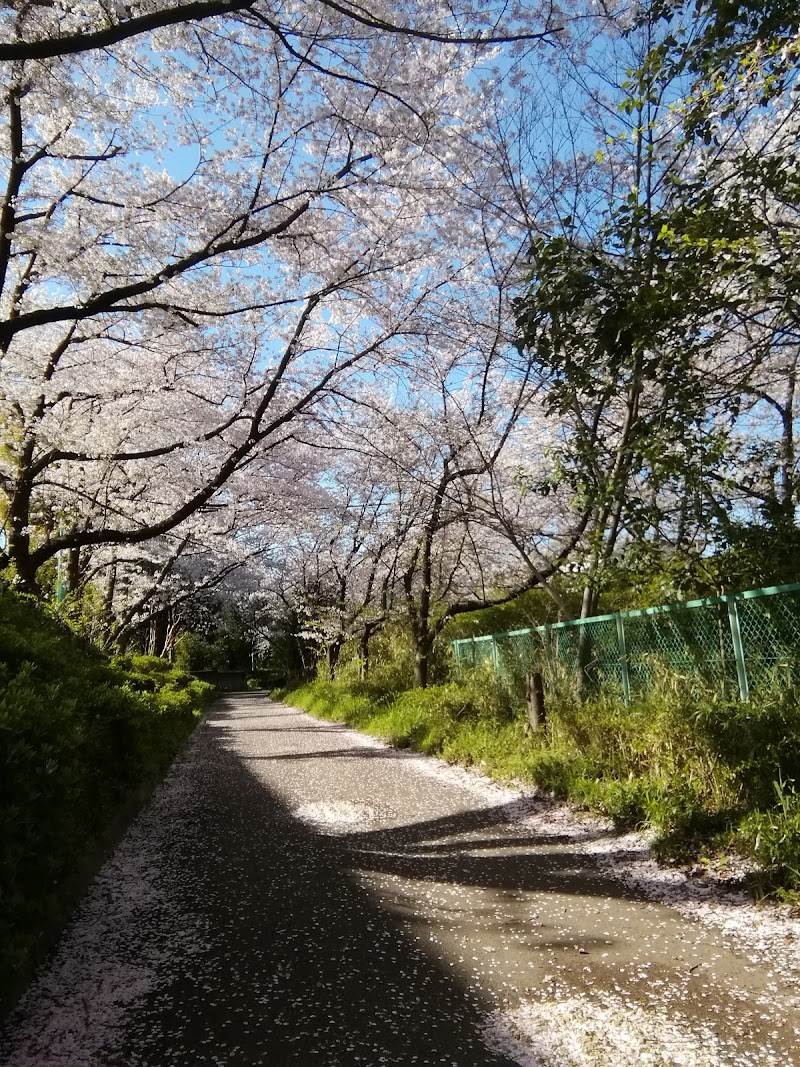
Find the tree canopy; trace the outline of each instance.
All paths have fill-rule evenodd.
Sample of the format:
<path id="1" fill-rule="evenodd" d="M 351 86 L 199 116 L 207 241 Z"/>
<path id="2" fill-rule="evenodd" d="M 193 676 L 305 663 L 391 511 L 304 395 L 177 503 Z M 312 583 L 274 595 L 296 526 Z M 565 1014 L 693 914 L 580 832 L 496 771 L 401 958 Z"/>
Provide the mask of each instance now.
<path id="1" fill-rule="evenodd" d="M 326 656 L 331 673 L 348 641 L 367 670 L 370 638 L 397 623 L 412 635 L 418 684 L 426 684 L 432 648 L 454 618 L 537 587 L 561 615 L 582 595 L 585 616 L 619 585 L 619 570 L 659 599 L 765 581 L 790 569 L 796 537 L 798 24 L 791 6 L 716 3 L 626 6 L 353 4 L 328 1 L 267 6 L 259 0 L 57 5 L 33 1 L 0 12 L 4 167 L 0 213 L 0 482 L 5 576 L 39 595 L 59 599 L 103 643 L 168 650 L 211 595 L 234 597 L 255 646 L 270 643 L 263 618 L 292 619 L 296 637 Z"/>

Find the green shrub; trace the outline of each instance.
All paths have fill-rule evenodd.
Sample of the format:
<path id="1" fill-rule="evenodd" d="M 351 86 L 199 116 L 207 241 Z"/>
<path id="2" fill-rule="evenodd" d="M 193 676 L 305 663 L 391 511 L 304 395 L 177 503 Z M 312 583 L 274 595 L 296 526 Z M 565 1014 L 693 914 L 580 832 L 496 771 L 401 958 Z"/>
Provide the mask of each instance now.
<path id="1" fill-rule="evenodd" d="M 6 998 L 30 962 L 48 926 L 60 912 L 63 887 L 88 850 L 109 826 L 119 808 L 137 787 L 160 776 L 185 741 L 214 689 L 155 657 L 116 658 L 112 663 L 29 600 L 0 587 L 0 902 L 0 1000 Z"/>

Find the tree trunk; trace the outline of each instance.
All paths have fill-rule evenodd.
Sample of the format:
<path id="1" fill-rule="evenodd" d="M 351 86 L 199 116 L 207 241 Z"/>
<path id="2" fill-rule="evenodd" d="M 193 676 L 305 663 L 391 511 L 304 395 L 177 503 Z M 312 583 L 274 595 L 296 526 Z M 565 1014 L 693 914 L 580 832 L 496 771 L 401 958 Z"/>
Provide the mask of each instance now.
<path id="1" fill-rule="evenodd" d="M 431 631 L 430 609 L 431 599 L 430 594 L 431 576 L 430 553 L 430 543 L 427 542 L 423 553 L 422 584 L 415 613 L 411 613 L 412 631 L 415 649 L 414 688 L 427 688 L 429 675 L 429 659 L 433 643 L 434 635 Z"/>
<path id="2" fill-rule="evenodd" d="M 414 688 L 419 688 L 423 689 L 427 688 L 428 682 L 428 655 L 417 652 L 415 656 L 414 681 Z"/>
<path id="3" fill-rule="evenodd" d="M 107 647 L 115 641 L 115 622 L 113 608 L 117 577 L 117 565 L 114 561 L 109 568 L 107 582 L 104 590 L 100 618 L 102 647 Z"/>
<path id="4" fill-rule="evenodd" d="M 414 688 L 426 689 L 429 683 L 429 664 L 434 641 L 434 636 L 425 623 L 417 635 L 415 645 Z"/>
<path id="5" fill-rule="evenodd" d="M 578 629 L 577 667 L 578 665 L 577 685 L 580 698 L 584 699 L 592 689 L 593 683 L 592 667 L 593 657 L 593 650 L 589 625 L 582 625 Z M 598 591 L 594 583 L 596 576 L 591 574 L 584 589 L 580 619 L 587 619 L 596 613 L 599 597 Z"/>
<path id="6" fill-rule="evenodd" d="M 546 729 L 546 716 L 543 679 L 541 672 L 528 672 L 525 677 L 526 693 L 526 698 L 528 706 L 528 720 L 531 728 L 535 733 Z"/>
<path id="7" fill-rule="evenodd" d="M 334 681 L 335 677 L 343 641 L 342 637 L 337 637 L 334 641 L 330 642 L 327 647 L 327 663 L 328 677 L 329 681 Z"/>
<path id="8" fill-rule="evenodd" d="M 170 607 L 167 611 L 167 622 L 164 645 L 163 655 L 167 657 L 172 664 L 174 662 L 175 648 L 179 630 L 179 625 L 178 621 L 174 616 L 173 609 Z"/>
<path id="9" fill-rule="evenodd" d="M 9 525 L 7 555 L 15 569 L 15 585 L 26 592 L 37 592 L 36 567 L 31 557 L 29 525 L 32 488 L 30 481 L 20 475 L 10 501 L 8 517 Z M 30 462 L 31 456 L 22 455 L 20 463 Z"/>
<path id="10" fill-rule="evenodd" d="M 583 592 L 580 618 L 585 619 L 589 618 L 596 613 L 599 597 L 598 591 L 594 583 L 597 577 L 596 573 L 591 573 L 588 578 Z"/>
<path id="11" fill-rule="evenodd" d="M 161 656 L 164 651 L 167 634 L 167 614 L 166 610 L 162 610 L 155 613 L 150 619 L 148 645 L 148 654 L 156 656 Z"/>
<path id="12" fill-rule="evenodd" d="M 67 554 L 66 581 L 67 593 L 74 593 L 78 591 L 80 584 L 80 548 L 70 548 Z"/>
<path id="13" fill-rule="evenodd" d="M 113 647 L 119 655 L 125 655 L 130 644 L 133 634 L 130 628 L 126 627 L 114 636 Z"/>
<path id="14" fill-rule="evenodd" d="M 25 535 L 15 538 L 13 532 L 9 537 L 9 547 L 8 554 L 14 565 L 15 571 L 15 586 L 22 591 L 37 594 L 39 590 L 36 578 L 36 568 L 31 559 L 29 548 L 29 538 Z"/>
<path id="15" fill-rule="evenodd" d="M 779 481 L 780 491 L 780 508 L 782 513 L 791 524 L 794 520 L 795 510 L 795 455 L 794 422 L 796 379 L 796 372 L 793 367 L 788 377 L 785 403 L 782 409 L 782 428 L 781 461 Z"/>
<path id="16" fill-rule="evenodd" d="M 362 681 L 366 680 L 369 674 L 370 662 L 370 652 L 369 648 L 370 632 L 366 626 L 362 632 L 358 647 L 359 667 L 359 676 Z"/>

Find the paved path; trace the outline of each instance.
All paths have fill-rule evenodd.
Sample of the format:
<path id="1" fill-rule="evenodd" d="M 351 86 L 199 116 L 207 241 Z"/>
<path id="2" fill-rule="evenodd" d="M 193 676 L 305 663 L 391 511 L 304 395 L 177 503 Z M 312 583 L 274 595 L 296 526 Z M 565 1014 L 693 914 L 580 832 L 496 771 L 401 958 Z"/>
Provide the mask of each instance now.
<path id="1" fill-rule="evenodd" d="M 212 709 L 166 781 L 99 876 L 61 945 L 16 1017 L 0 1061 L 14 1066 L 93 1067 L 265 1064 L 274 1067 L 441 1064 L 474 1067 L 658 1064 L 723 1065 L 800 1064 L 798 997 L 793 984 L 707 926 L 683 919 L 674 909 L 638 898 L 593 857 L 568 840 L 534 831 L 536 801 L 521 803 L 512 794 L 432 761 L 388 748 L 345 728 L 320 722 L 256 694 L 230 697 Z"/>

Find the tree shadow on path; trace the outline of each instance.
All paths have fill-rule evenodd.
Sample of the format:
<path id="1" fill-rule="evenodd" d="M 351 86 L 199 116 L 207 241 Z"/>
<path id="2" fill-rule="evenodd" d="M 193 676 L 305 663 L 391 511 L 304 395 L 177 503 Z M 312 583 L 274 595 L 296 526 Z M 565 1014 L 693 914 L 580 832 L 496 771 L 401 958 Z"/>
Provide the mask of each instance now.
<path id="1" fill-rule="evenodd" d="M 122 1047 L 104 1056 L 103 1064 L 155 1067 L 204 1064 L 339 1067 L 444 1064 L 460 1067 L 512 1067 L 509 1060 L 488 1050 L 481 1039 L 483 1006 L 429 954 L 424 954 L 402 921 L 381 909 L 347 871 L 347 851 L 301 824 L 224 743 L 224 729 L 202 729 L 195 741 L 205 774 L 199 800 L 174 828 L 174 867 L 182 872 L 180 885 L 168 888 L 181 894 L 187 921 L 198 929 L 196 948 L 185 958 L 171 960 L 170 975 L 131 1010 Z"/>
<path id="2" fill-rule="evenodd" d="M 339 836 L 339 844 L 351 854 L 351 865 L 361 870 L 435 882 L 512 892 L 531 891 L 643 901 L 642 891 L 625 885 L 608 871 L 607 856 L 602 860 L 577 848 L 580 842 L 606 835 L 588 831 L 579 837 L 520 832 L 508 818 L 515 808 L 513 803 L 478 809 L 392 828 L 353 832 Z"/>

